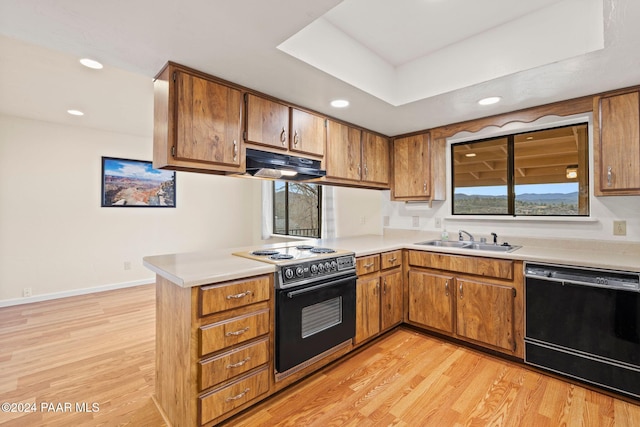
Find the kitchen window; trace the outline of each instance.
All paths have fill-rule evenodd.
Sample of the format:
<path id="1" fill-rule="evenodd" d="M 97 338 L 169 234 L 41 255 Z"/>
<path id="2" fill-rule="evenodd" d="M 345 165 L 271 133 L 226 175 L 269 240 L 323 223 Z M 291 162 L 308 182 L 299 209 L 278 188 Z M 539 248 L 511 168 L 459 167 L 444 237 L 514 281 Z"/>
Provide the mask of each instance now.
<path id="1" fill-rule="evenodd" d="M 274 234 L 306 237 L 315 238 L 320 238 L 321 234 L 321 211 L 322 187 L 316 184 L 280 181 L 273 181 L 273 230 Z"/>
<path id="2" fill-rule="evenodd" d="M 457 215 L 561 216 L 589 216 L 588 127 L 585 123 L 467 142 L 451 144 L 452 196 L 452 214 Z"/>

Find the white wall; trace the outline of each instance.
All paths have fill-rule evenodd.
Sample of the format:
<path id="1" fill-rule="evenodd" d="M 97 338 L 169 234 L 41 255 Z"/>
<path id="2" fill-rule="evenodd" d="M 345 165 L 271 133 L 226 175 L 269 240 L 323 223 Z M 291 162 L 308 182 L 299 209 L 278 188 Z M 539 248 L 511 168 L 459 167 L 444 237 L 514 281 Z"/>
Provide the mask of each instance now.
<path id="1" fill-rule="evenodd" d="M 375 190 L 341 187 L 334 187 L 334 203 L 336 223 L 336 237 L 342 237 L 369 234 L 382 234 L 382 199 L 380 190 Z"/>
<path id="2" fill-rule="evenodd" d="M 153 274 L 142 266 L 142 256 L 254 244 L 260 236 L 260 183 L 256 180 L 177 172 L 177 208 L 100 208 L 101 176 L 101 156 L 152 160 L 152 141 L 150 137 L 139 137 L 0 115 L 0 301 L 22 298 L 23 288 L 31 287 L 34 296 L 115 285 L 119 286 L 153 280 Z M 125 261 L 131 262 L 131 270 L 124 270 Z"/>

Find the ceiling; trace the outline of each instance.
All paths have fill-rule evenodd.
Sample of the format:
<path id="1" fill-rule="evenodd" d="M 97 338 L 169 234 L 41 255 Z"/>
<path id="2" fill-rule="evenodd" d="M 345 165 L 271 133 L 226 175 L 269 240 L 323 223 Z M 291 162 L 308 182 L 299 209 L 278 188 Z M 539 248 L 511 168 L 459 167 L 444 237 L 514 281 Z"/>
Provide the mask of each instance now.
<path id="1" fill-rule="evenodd" d="M 1 0 L 0 11 L 0 113 L 147 136 L 152 134 L 152 78 L 168 59 L 390 136 L 609 90 L 640 83 L 640 3 L 636 0 L 531 0 L 523 3 L 510 0 L 308 0 L 181 0 L 55 0 Z M 333 34 L 319 37 L 335 63 L 346 62 L 348 71 L 325 70 L 312 60 L 306 62 L 284 52 L 282 47 L 298 34 L 322 22 Z M 76 62 L 81 57 L 93 57 L 106 65 L 99 71 L 85 69 Z M 502 96 L 499 104 L 481 108 L 476 101 L 487 96 Z M 339 110 L 329 107 L 329 101 L 338 98 L 349 99 L 351 106 Z M 66 115 L 68 108 L 84 109 L 86 115 L 79 118 Z M 548 54 L 559 45 L 562 54 Z M 357 68 L 375 63 L 382 67 Z M 603 17 L 592 18 L 594 9 Z M 510 66 L 521 59 L 519 68 Z"/>

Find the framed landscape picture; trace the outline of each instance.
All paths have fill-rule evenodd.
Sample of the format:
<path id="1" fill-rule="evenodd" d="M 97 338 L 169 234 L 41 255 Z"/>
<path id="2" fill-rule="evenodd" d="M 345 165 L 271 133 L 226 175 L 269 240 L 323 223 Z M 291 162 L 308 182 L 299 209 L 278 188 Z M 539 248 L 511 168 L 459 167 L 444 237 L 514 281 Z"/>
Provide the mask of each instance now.
<path id="1" fill-rule="evenodd" d="M 152 162 L 108 157 L 102 157 L 102 207 L 176 207 L 176 176 L 174 171 L 169 171 L 153 169 Z"/>

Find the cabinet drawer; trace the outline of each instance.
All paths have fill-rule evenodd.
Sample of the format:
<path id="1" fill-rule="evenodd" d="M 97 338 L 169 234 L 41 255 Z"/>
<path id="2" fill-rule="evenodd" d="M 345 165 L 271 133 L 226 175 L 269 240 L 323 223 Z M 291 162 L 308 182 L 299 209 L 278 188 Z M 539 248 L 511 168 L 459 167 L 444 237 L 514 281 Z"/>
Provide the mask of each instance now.
<path id="1" fill-rule="evenodd" d="M 266 365 L 264 368 L 237 381 L 222 388 L 215 390 L 208 394 L 204 395 L 199 398 L 200 416 L 200 425 L 205 424 L 224 414 L 265 393 L 269 390 L 269 377 Z"/>
<path id="2" fill-rule="evenodd" d="M 266 275 L 247 280 L 235 282 L 205 286 L 200 288 L 200 315 L 202 316 L 263 301 L 268 300 L 270 296 L 271 283 L 270 276 Z"/>
<path id="3" fill-rule="evenodd" d="M 356 259 L 356 269 L 359 276 L 368 274 L 376 272 L 380 270 L 380 256 L 377 254 L 368 256 L 360 257 Z"/>
<path id="4" fill-rule="evenodd" d="M 209 325 L 199 328 L 200 356 L 214 352 L 236 344 L 244 342 L 269 332 L 270 317 L 268 308 L 260 311 Z"/>
<path id="5" fill-rule="evenodd" d="M 413 266 L 452 271 L 460 273 L 513 280 L 513 261 L 509 260 L 476 257 L 452 255 L 447 255 L 435 253 L 419 251 L 409 251 L 409 264 Z"/>
<path id="6" fill-rule="evenodd" d="M 236 349 L 206 360 L 201 361 L 199 365 L 200 379 L 200 391 L 216 385 L 268 362 L 269 356 L 269 339 L 266 337 L 259 341 Z"/>
<path id="7" fill-rule="evenodd" d="M 386 252 L 381 254 L 381 269 L 383 270 L 400 266 L 402 262 L 402 253 L 401 249 L 396 251 Z"/>

